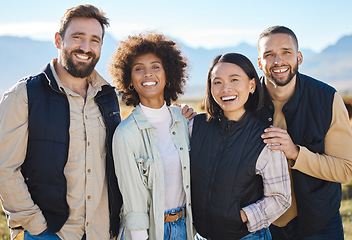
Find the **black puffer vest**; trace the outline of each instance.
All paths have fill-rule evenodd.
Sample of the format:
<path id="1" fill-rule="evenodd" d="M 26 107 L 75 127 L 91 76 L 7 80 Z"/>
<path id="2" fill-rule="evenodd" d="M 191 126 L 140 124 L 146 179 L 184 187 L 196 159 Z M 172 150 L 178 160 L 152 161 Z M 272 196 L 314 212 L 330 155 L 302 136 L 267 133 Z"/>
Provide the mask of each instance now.
<path id="1" fill-rule="evenodd" d="M 192 206 L 194 225 L 198 233 L 207 238 L 226 240 L 238 239 L 249 234 L 246 226 L 242 221 L 240 215 L 240 209 L 255 202 L 263 197 L 263 185 L 262 178 L 256 174 L 256 163 L 258 157 L 265 145 L 260 137 L 266 126 L 253 117 L 252 114 L 246 113 L 239 122 L 229 121 L 226 118 L 206 120 L 206 114 L 201 114 L 195 117 L 192 134 L 191 143 L 191 175 L 192 197 Z"/>
<path id="2" fill-rule="evenodd" d="M 303 74 L 297 74 L 297 79 L 295 93 L 291 98 L 284 106 L 282 111 L 285 117 L 288 132 L 295 144 L 306 147 L 311 151 L 315 153 L 324 154 L 325 145 L 325 137 L 329 129 L 332 118 L 332 111 L 334 95 L 337 90 L 324 83 Z M 326 181 L 309 176 L 297 170 L 292 170 L 293 182 L 297 205 L 299 230 L 303 234 L 307 235 L 316 233 L 328 223 L 336 214 L 339 209 L 341 200 L 341 184 L 334 182 Z M 274 107 L 266 88 L 262 81 L 263 86 L 265 90 L 265 107 L 258 112 L 256 116 L 268 124 L 272 124 L 274 111 Z"/>
<path id="3" fill-rule="evenodd" d="M 28 141 L 27 152 L 24 163 L 21 168 L 22 173 L 24 177 L 33 201 L 39 206 L 47 222 L 47 226 L 50 231 L 54 233 L 59 231 L 66 221 L 69 215 L 69 208 L 66 200 L 67 188 L 66 179 L 64 175 L 64 168 L 67 162 L 69 147 L 69 134 L 70 116 L 69 104 L 66 96 L 59 90 L 48 63 L 44 70 L 40 74 L 21 80 L 27 82 L 28 104 Z M 110 210 L 110 236 L 117 236 L 119 229 L 119 215 L 122 202 L 122 198 L 117 183 L 112 156 L 112 136 L 116 127 L 121 122 L 118 101 L 113 87 L 104 85 L 101 91 L 95 96 L 95 100 L 98 105 L 104 119 L 106 127 L 106 171 L 108 182 L 109 210 Z"/>

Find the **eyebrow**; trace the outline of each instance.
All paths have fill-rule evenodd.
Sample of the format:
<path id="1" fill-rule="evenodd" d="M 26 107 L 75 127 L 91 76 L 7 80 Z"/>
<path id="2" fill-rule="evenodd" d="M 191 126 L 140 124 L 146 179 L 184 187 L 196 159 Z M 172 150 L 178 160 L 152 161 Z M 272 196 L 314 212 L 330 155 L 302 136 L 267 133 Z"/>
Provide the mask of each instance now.
<path id="1" fill-rule="evenodd" d="M 282 48 L 280 49 L 282 50 L 293 50 L 293 48 L 284 47 Z M 270 50 L 266 51 L 263 53 L 264 55 L 273 51 L 274 50 Z"/>
<path id="2" fill-rule="evenodd" d="M 138 62 L 132 65 L 134 66 L 131 67 L 138 65 L 145 65 L 142 63 L 138 63 Z M 157 61 L 153 61 L 152 64 L 157 63 L 161 64 L 161 62 Z"/>
<path id="3" fill-rule="evenodd" d="M 84 36 L 87 34 L 83 32 L 75 32 L 71 34 L 71 36 L 76 35 Z M 97 35 L 92 35 L 93 38 L 97 38 L 97 39 L 101 40 L 101 37 Z"/>
<path id="4" fill-rule="evenodd" d="M 236 74 L 232 74 L 230 75 L 229 76 L 229 77 L 238 76 L 239 77 L 241 75 Z"/>
<path id="5" fill-rule="evenodd" d="M 240 77 L 240 75 L 236 74 L 232 74 L 227 77 Z M 220 77 L 213 77 L 215 78 L 211 78 L 211 80 L 220 79 Z"/>

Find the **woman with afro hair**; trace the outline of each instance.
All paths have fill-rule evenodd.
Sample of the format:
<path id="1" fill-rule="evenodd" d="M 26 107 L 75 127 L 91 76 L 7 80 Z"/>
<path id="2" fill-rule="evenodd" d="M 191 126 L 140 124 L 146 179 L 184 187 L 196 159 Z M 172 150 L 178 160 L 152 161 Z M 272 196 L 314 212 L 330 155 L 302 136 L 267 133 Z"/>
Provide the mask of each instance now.
<path id="1" fill-rule="evenodd" d="M 123 199 L 123 206 L 121 211 L 122 221 L 119 239 L 151 239 L 155 240 L 172 239 L 193 239 L 190 188 L 189 150 L 190 146 L 188 128 L 189 120 L 182 115 L 181 108 L 170 106 L 172 102 L 177 100 L 179 94 L 183 94 L 183 89 L 187 77 L 186 72 L 187 63 L 176 43 L 161 34 L 153 33 L 145 33 L 129 37 L 120 43 L 118 48 L 112 57 L 109 68 L 114 83 L 120 91 L 124 102 L 135 107 L 133 111 L 117 128 L 113 137 L 113 153 L 116 174 Z"/>

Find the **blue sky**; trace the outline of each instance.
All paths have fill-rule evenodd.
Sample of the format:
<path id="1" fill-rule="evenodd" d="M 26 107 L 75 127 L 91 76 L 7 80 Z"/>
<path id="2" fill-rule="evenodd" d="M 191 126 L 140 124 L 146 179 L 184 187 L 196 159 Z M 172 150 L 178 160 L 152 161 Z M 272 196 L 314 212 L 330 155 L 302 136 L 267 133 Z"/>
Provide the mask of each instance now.
<path id="1" fill-rule="evenodd" d="M 173 1 L 161 0 L 102 0 L 90 1 L 68 0 L 55 1 L 45 0 L 12 0 L 10 1 L 2 1 L 0 12 L 0 35 L 24 36 L 42 40 L 52 40 L 57 29 L 59 20 L 68 8 L 81 4 L 89 3 L 103 9 L 110 20 L 110 26 L 107 31 L 118 40 L 131 34 L 135 34 L 145 30 L 156 30 L 165 34 L 192 47 L 202 47 L 209 48 L 235 46 L 242 42 L 246 42 L 252 45 L 256 44 L 257 37 L 264 28 L 274 25 L 284 25 L 290 28 L 296 33 L 301 47 L 319 51 L 328 46 L 335 43 L 342 36 L 352 34 L 352 0 L 293 0 L 289 1 L 235 0 L 177 0 Z"/>

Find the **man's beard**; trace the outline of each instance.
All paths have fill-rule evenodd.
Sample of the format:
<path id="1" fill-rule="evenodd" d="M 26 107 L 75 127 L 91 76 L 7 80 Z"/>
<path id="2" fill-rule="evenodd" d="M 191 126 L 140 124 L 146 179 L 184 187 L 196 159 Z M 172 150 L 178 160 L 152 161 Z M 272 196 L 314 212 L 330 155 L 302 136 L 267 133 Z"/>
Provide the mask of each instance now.
<path id="1" fill-rule="evenodd" d="M 281 81 L 273 76 L 272 72 L 270 71 L 266 73 L 265 72 L 265 77 L 270 81 L 275 83 L 278 86 L 285 86 L 289 83 L 290 83 L 294 76 L 297 74 L 298 70 L 298 59 L 296 63 L 293 67 L 294 68 L 289 68 L 290 73 L 289 74 L 286 79 L 281 80 Z M 273 66 L 276 67 L 278 66 Z"/>
<path id="2" fill-rule="evenodd" d="M 99 57 L 97 58 L 95 54 L 92 52 L 86 52 L 86 53 L 82 50 L 80 49 L 69 52 L 66 49 L 62 51 L 63 66 L 68 73 L 74 77 L 79 78 L 84 78 L 90 76 L 94 69 L 99 59 Z M 89 63 L 80 62 L 75 64 L 73 61 L 73 56 L 75 53 L 80 54 L 85 54 L 92 58 L 92 61 Z"/>

